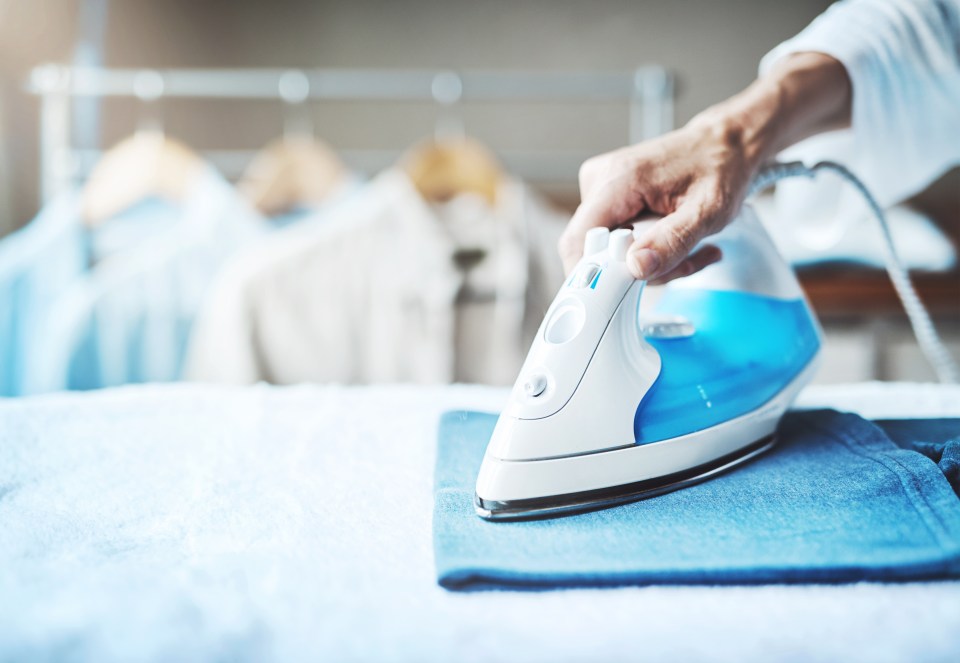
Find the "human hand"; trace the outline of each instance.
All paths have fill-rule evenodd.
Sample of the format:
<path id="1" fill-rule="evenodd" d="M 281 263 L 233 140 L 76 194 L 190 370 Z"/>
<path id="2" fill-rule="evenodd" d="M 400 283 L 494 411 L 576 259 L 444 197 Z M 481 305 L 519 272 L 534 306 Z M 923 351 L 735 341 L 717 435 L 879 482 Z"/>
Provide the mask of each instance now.
<path id="1" fill-rule="evenodd" d="M 626 225 L 640 213 L 650 212 L 664 217 L 632 243 L 626 263 L 635 277 L 656 284 L 689 275 L 720 259 L 719 249 L 706 245 L 690 254 L 702 239 L 722 229 L 736 213 L 760 164 L 781 150 L 815 133 L 850 126 L 853 87 L 842 63 L 823 53 L 805 52 L 784 57 L 744 91 L 694 117 L 684 128 L 639 144 L 595 157 L 584 163 L 580 172 L 581 204 L 560 239 L 559 250 L 568 274 L 581 256 L 585 232 L 594 227 L 614 228 Z"/>
<path id="2" fill-rule="evenodd" d="M 625 225 L 641 213 L 651 212 L 664 217 L 632 243 L 626 263 L 635 277 L 656 284 L 691 274 L 720 259 L 721 253 L 717 247 L 706 245 L 691 253 L 703 238 L 722 229 L 736 213 L 745 196 L 755 168 L 736 130 L 719 120 L 707 116 L 696 118 L 685 127 L 658 138 L 588 159 L 580 169 L 581 204 L 560 239 L 559 249 L 568 274 L 581 257 L 585 233 L 593 227 L 617 228 Z"/>

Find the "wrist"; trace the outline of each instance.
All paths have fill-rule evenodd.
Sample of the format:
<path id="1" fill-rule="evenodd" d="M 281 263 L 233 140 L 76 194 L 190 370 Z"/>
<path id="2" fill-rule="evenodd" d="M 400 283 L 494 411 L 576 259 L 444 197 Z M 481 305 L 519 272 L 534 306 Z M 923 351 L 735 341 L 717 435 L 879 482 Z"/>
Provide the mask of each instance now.
<path id="1" fill-rule="evenodd" d="M 730 145 L 740 150 L 749 167 L 754 170 L 782 150 L 803 139 L 823 131 L 849 126 L 852 94 L 850 81 L 843 64 L 831 57 L 817 52 L 805 52 L 786 57 L 742 92 L 706 110 L 692 119 L 688 125 L 696 129 L 714 132 Z"/>
<path id="2" fill-rule="evenodd" d="M 742 94 L 707 109 L 690 120 L 687 127 L 696 133 L 709 136 L 711 140 L 721 145 L 725 150 L 735 153 L 742 164 L 752 173 L 763 163 L 776 153 L 776 131 L 777 109 L 776 97 L 766 92 L 762 95 L 756 94 L 757 91 L 749 89 Z M 754 98 L 744 98 L 749 91 Z"/>
<path id="3" fill-rule="evenodd" d="M 742 92 L 725 101 L 710 107 L 692 119 L 690 125 L 715 132 L 725 143 L 739 150 L 746 164 L 752 171 L 771 158 L 781 149 L 782 124 L 786 93 L 778 79 L 765 77 L 757 80 Z"/>

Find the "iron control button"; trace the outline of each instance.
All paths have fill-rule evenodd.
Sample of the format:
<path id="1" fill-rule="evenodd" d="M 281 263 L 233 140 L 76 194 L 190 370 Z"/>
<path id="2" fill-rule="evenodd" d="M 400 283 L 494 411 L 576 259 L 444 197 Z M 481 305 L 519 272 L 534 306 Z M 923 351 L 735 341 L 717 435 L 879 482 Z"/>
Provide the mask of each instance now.
<path id="1" fill-rule="evenodd" d="M 588 256 L 606 249 L 609 242 L 610 231 L 604 227 L 590 229 L 586 234 L 584 245 L 584 255 Z"/>
<path id="2" fill-rule="evenodd" d="M 540 396 L 546 390 L 548 383 L 546 376 L 539 374 L 533 374 L 524 382 L 523 389 L 526 396 L 533 398 Z"/>
<path id="3" fill-rule="evenodd" d="M 569 342 L 578 336 L 585 323 L 585 314 L 583 304 L 574 298 L 570 298 L 563 302 L 551 313 L 546 325 L 545 339 L 548 344 L 560 345 Z"/>
<path id="4" fill-rule="evenodd" d="M 630 245 L 633 241 L 633 230 L 621 228 L 613 231 L 610 235 L 608 250 L 612 260 L 619 262 L 624 262 Z"/>
<path id="5" fill-rule="evenodd" d="M 593 263 L 588 263 L 579 270 L 571 286 L 575 288 L 585 288 L 590 287 L 594 280 L 600 272 L 600 266 Z"/>

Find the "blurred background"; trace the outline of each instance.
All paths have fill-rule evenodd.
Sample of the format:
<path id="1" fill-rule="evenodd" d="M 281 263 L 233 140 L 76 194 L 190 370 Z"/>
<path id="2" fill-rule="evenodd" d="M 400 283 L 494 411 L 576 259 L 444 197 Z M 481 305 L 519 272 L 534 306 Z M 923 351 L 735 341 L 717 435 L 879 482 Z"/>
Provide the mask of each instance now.
<path id="1" fill-rule="evenodd" d="M 525 331 L 542 313 L 557 285 L 552 258 L 523 244 L 528 279 L 519 285 L 483 268 L 484 255 L 508 252 L 510 239 L 478 237 L 463 216 L 509 217 L 492 196 L 488 211 L 452 205 L 450 190 L 437 196 L 412 173 L 446 154 L 411 152 L 411 147 L 446 136 L 468 137 L 495 156 L 455 153 L 471 173 L 495 163 L 501 177 L 523 189 L 524 242 L 531 242 L 529 215 L 537 216 L 534 235 L 548 244 L 578 201 L 577 166 L 586 157 L 668 129 L 748 85 L 763 54 L 810 23 L 830 2 L 612 0 L 360 1 L 0 0 L 0 238 L 0 286 L 8 297 L 7 372 L 7 395 L 189 376 L 230 381 L 512 381 L 513 357 L 495 371 L 469 366 L 462 354 L 522 356 Z M 270 327 L 305 301 L 275 285 L 298 277 L 266 271 L 263 245 L 288 258 L 349 217 L 376 226 L 391 184 L 362 193 L 399 162 L 438 218 L 455 217 L 451 250 L 459 275 L 448 321 L 446 363 L 432 371 L 409 366 L 442 362 L 433 351 L 402 359 L 387 351 L 388 371 L 368 369 L 377 350 L 408 333 L 402 329 L 356 341 L 359 331 L 374 326 L 376 315 L 335 312 L 348 304 L 323 301 L 331 321 L 296 321 L 278 331 Z M 927 380 L 933 374 L 920 355 L 878 258 L 841 244 L 817 259 L 802 245 L 791 252 L 829 337 L 820 382 L 878 379 Z M 194 204 L 181 187 L 119 178 L 116 173 L 158 168 L 141 140 L 136 158 L 121 154 L 112 170 L 103 168 L 96 196 L 85 190 L 105 150 L 136 133 L 174 139 L 192 154 L 176 162 L 186 172 L 196 160 L 212 164 L 230 186 L 240 183 L 238 198 L 207 181 L 218 215 L 262 217 L 213 252 L 205 249 L 179 265 L 117 287 L 120 257 L 135 254 L 140 265 L 166 250 L 162 240 Z M 960 235 L 960 176 L 954 170 L 910 203 L 902 222 L 929 240 L 909 249 L 920 292 L 954 351 L 960 352 L 960 286 L 954 248 Z M 338 172 L 320 191 L 304 185 L 274 205 L 258 187 L 266 177 L 292 182 L 302 157 L 259 151 L 285 135 L 311 139 L 308 174 Z M 69 242 L 86 248 L 57 253 L 26 232 L 60 200 L 55 216 L 79 220 Z M 163 353 L 148 330 L 162 306 L 142 303 L 159 289 L 179 296 Z M 288 370 L 295 338 L 313 338 L 326 354 L 302 370 Z M 410 325 L 418 343 L 438 338 L 422 332 L 424 315 L 411 322 L 409 303 L 384 325 Z M 488 318 L 516 329 L 509 353 L 487 339 L 504 331 L 482 328 Z M 510 324 L 503 294 L 525 287 L 522 316 Z M 62 271 L 66 254 L 79 263 L 70 276 L 49 284 L 34 272 Z M 484 194 L 483 174 L 447 186 Z M 238 347 L 211 364 L 204 359 L 217 345 Z M 371 277 L 362 296 L 373 307 L 379 282 Z M 137 197 L 165 197 L 174 199 L 145 210 Z M 330 239 L 323 251 L 359 250 Z M 315 273 L 304 270 L 319 282 L 345 272 Z M 364 355 L 345 367 L 342 354 Z M 797 240 L 785 233 L 786 254 Z M 324 325 L 348 330 L 343 339 Z M 117 303 L 136 300 L 133 313 Z"/>

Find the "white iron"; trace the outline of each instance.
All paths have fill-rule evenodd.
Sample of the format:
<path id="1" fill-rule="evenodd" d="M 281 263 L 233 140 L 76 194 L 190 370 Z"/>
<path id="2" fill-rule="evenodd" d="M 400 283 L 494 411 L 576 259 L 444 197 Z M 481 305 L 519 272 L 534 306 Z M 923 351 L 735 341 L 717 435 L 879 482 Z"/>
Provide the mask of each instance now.
<path id="1" fill-rule="evenodd" d="M 640 309 L 645 283 L 632 278 L 624 262 L 635 231 L 594 229 L 587 234 L 584 255 L 549 308 L 490 441 L 477 480 L 475 505 L 479 515 L 490 520 L 540 517 L 619 504 L 678 488 L 721 472 L 770 448 L 780 417 L 813 374 L 820 345 L 820 329 L 789 266 L 782 259 L 750 207 L 744 206 L 732 224 L 708 241 L 722 249 L 725 258 L 698 273 L 666 285 L 652 313 Z"/>

